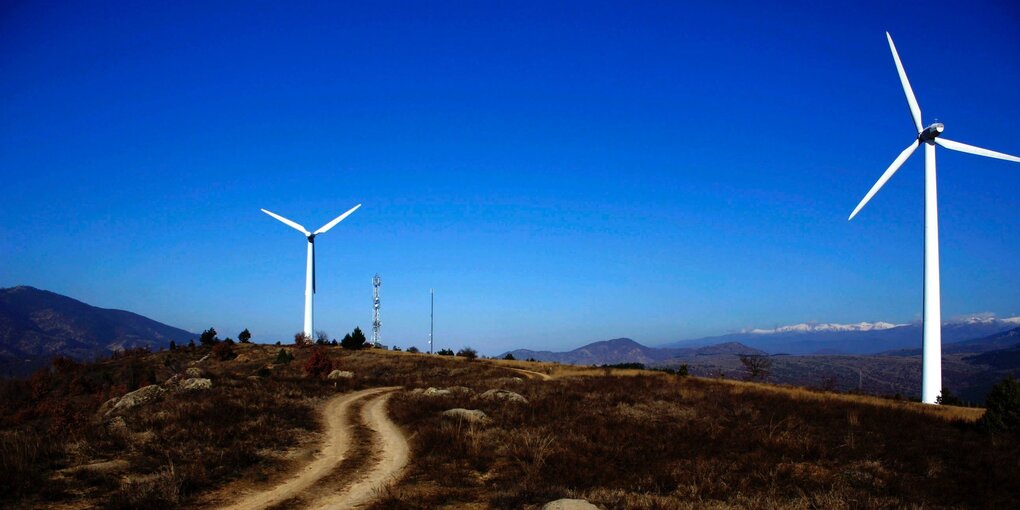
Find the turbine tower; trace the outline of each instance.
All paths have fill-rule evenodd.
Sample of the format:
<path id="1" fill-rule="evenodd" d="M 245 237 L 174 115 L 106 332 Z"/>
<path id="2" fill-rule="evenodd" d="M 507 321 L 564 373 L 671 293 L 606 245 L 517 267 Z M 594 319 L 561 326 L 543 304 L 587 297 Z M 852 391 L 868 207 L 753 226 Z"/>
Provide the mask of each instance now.
<path id="1" fill-rule="evenodd" d="M 924 403 L 935 404 L 942 391 L 941 362 L 941 324 L 937 202 L 935 145 L 962 152 L 1020 163 L 1020 158 L 954 141 L 941 137 L 944 127 L 942 123 L 935 122 L 926 127 L 922 123 L 921 112 L 891 36 L 886 32 L 889 45 L 907 101 L 916 132 L 916 138 L 894 160 L 849 216 L 848 220 L 852 219 L 893 175 L 922 143 L 925 147 L 924 204 L 924 274 L 923 297 L 922 399 Z"/>
<path id="2" fill-rule="evenodd" d="M 380 318 L 380 295 L 381 279 L 378 273 L 373 278 L 374 295 L 373 316 L 373 323 L 372 321 L 373 330 L 372 341 L 374 346 L 378 347 L 381 341 L 380 336 L 381 323 Z"/>
<path id="3" fill-rule="evenodd" d="M 262 208 L 261 211 L 304 234 L 307 240 L 306 284 L 305 295 L 304 327 L 303 332 L 309 338 L 313 338 L 313 296 L 316 290 L 315 265 L 315 252 L 314 243 L 315 237 L 328 231 L 356 210 L 361 207 L 361 203 L 324 225 L 314 232 L 310 232 L 300 224 Z"/>

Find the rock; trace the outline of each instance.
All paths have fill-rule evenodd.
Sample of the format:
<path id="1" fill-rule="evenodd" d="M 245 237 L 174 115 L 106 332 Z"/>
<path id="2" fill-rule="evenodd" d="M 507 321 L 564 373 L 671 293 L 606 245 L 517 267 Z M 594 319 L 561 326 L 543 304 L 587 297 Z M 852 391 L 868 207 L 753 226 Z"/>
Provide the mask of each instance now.
<path id="1" fill-rule="evenodd" d="M 474 391 L 469 388 L 461 386 L 454 386 L 445 389 L 452 393 L 470 394 Z"/>
<path id="2" fill-rule="evenodd" d="M 158 385 L 149 385 L 124 395 L 116 399 L 112 399 L 103 405 L 104 409 L 110 403 L 110 407 L 103 415 L 123 412 L 127 410 L 154 400 L 160 397 L 166 390 Z"/>
<path id="3" fill-rule="evenodd" d="M 548 503 L 541 507 L 541 510 L 599 510 L 599 508 L 585 500 L 577 499 L 560 499 Z"/>
<path id="4" fill-rule="evenodd" d="M 528 400 L 520 394 L 506 390 L 496 389 L 491 389 L 481 394 L 479 398 L 486 400 L 503 400 L 515 403 L 528 404 Z"/>
<path id="5" fill-rule="evenodd" d="M 444 417 L 460 419 L 472 423 L 485 423 L 489 421 L 488 415 L 480 410 L 471 410 L 460 408 L 455 408 L 441 412 Z"/>
<path id="6" fill-rule="evenodd" d="M 185 370 L 184 374 L 186 378 L 201 378 L 204 374 L 203 370 L 197 367 L 190 367 Z"/>
<path id="7" fill-rule="evenodd" d="M 189 378 L 181 382 L 181 389 L 188 391 L 195 390 L 206 390 L 212 388 L 212 383 L 210 379 L 204 378 Z"/>
<path id="8" fill-rule="evenodd" d="M 451 392 L 446 389 L 438 389 L 434 387 L 430 387 L 423 391 L 421 395 L 428 397 L 435 397 L 448 396 Z"/>
<path id="9" fill-rule="evenodd" d="M 350 379 L 354 377 L 354 373 L 349 371 L 333 370 L 327 377 L 328 381 L 329 380 Z"/>

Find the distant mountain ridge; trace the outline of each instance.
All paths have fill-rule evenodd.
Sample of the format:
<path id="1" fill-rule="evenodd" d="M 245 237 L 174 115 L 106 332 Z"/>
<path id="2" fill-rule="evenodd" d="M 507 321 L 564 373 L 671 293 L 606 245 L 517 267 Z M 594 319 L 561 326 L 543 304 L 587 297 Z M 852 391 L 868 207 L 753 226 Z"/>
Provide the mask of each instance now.
<path id="1" fill-rule="evenodd" d="M 27 360 L 45 360 L 60 355 L 83 359 L 109 354 L 117 349 L 148 347 L 154 349 L 167 346 L 170 341 L 186 342 L 198 336 L 193 333 L 170 326 L 128 311 L 95 307 L 63 295 L 27 286 L 0 289 L 0 357 L 6 358 L 7 368 L 4 372 L 23 372 L 9 368 Z"/>
<path id="2" fill-rule="evenodd" d="M 514 358 L 524 360 L 529 359 L 579 365 L 600 365 L 624 363 L 641 363 L 647 365 L 654 365 L 671 360 L 702 356 L 749 354 L 764 354 L 764 352 L 736 342 L 730 342 L 696 348 L 668 349 L 648 347 L 628 338 L 615 339 L 591 343 L 567 352 L 539 351 L 520 349 L 501 355 L 512 354 Z"/>
<path id="3" fill-rule="evenodd" d="M 886 353 L 893 351 L 919 349 L 921 344 L 922 332 L 920 323 L 896 324 L 881 321 L 850 324 L 822 323 L 806 323 L 777 327 L 773 329 L 747 329 L 736 333 L 668 343 L 658 346 L 665 349 L 688 348 L 725 342 L 736 342 L 774 354 L 780 353 L 801 355 L 820 354 L 851 354 L 856 355 Z M 984 316 L 972 316 L 964 319 L 942 323 L 942 335 L 944 347 L 954 343 L 993 335 L 1020 326 L 1020 317 L 1001 319 Z"/>

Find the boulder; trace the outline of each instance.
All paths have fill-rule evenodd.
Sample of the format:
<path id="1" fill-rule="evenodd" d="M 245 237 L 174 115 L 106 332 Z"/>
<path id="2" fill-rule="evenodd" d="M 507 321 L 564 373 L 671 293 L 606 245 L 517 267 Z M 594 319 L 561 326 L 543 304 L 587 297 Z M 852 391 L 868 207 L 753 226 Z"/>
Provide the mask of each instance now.
<path id="1" fill-rule="evenodd" d="M 502 400 L 515 403 L 528 404 L 528 400 L 520 394 L 506 390 L 498 389 L 491 389 L 481 394 L 480 398 L 484 400 Z"/>
<path id="2" fill-rule="evenodd" d="M 101 409 L 106 408 L 104 415 L 109 415 L 123 412 L 134 407 L 150 402 L 158 398 L 167 390 L 159 385 L 149 385 L 106 402 Z"/>
<path id="3" fill-rule="evenodd" d="M 332 372 L 328 374 L 327 379 L 329 380 L 350 379 L 354 377 L 354 373 L 350 371 L 333 370 Z"/>
<path id="4" fill-rule="evenodd" d="M 489 421 L 488 415 L 480 410 L 471 410 L 460 408 L 455 408 L 441 412 L 444 417 L 460 419 L 472 423 L 484 423 Z"/>
<path id="5" fill-rule="evenodd" d="M 185 370 L 184 374 L 186 378 L 201 378 L 204 374 L 203 370 L 197 367 L 190 367 Z"/>
<path id="6" fill-rule="evenodd" d="M 450 390 L 446 389 L 438 389 L 434 387 L 430 387 L 422 391 L 421 395 L 427 397 L 438 397 L 447 396 L 451 394 Z"/>
<path id="7" fill-rule="evenodd" d="M 599 508 L 585 500 L 577 499 L 560 499 L 548 503 L 541 507 L 541 510 L 599 510 Z"/>
<path id="8" fill-rule="evenodd" d="M 182 381 L 180 385 L 181 389 L 188 391 L 195 390 L 206 390 L 212 388 L 212 383 L 210 379 L 204 378 L 189 378 Z"/>

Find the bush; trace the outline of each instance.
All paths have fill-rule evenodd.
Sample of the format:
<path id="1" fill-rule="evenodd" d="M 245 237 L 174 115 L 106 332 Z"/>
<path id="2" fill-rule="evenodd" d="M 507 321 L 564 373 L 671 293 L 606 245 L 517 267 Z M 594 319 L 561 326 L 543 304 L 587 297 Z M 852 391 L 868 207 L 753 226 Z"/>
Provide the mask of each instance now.
<path id="1" fill-rule="evenodd" d="M 469 360 L 473 360 L 477 358 L 477 351 L 469 347 L 464 347 L 455 354 L 458 356 L 463 357 Z"/>
<path id="2" fill-rule="evenodd" d="M 418 353 L 420 352 L 418 348 L 414 346 L 412 346 L 407 349 L 408 354 L 409 353 Z"/>
<path id="3" fill-rule="evenodd" d="M 300 347 L 304 347 L 312 344 L 312 340 L 311 337 L 302 332 L 299 332 L 294 334 L 294 342 L 295 346 Z"/>
<path id="4" fill-rule="evenodd" d="M 992 432 L 1011 432 L 1020 433 L 1020 384 L 1012 376 L 1008 376 L 993 387 L 985 400 L 986 411 L 979 423 Z"/>
<path id="5" fill-rule="evenodd" d="M 232 343 L 222 342 L 214 345 L 212 349 L 212 353 L 214 357 L 221 361 L 225 361 L 233 359 L 237 357 L 237 354 L 231 348 Z"/>
<path id="6" fill-rule="evenodd" d="M 454 352 L 450 349 L 440 349 L 437 354 L 441 355 L 442 356 L 453 356 Z"/>
<path id="7" fill-rule="evenodd" d="M 200 339 L 200 343 L 203 345 L 210 345 L 214 344 L 218 342 L 217 333 L 214 328 L 210 327 L 201 334 Z"/>
<path id="8" fill-rule="evenodd" d="M 502 358 L 505 360 L 515 360 L 515 358 L 512 353 L 508 353 Z"/>
<path id="9" fill-rule="evenodd" d="M 940 405 L 949 405 L 960 406 L 964 405 L 963 401 L 958 397 L 952 393 L 949 389 L 944 387 L 941 393 L 936 399 L 936 403 Z"/>
<path id="10" fill-rule="evenodd" d="M 274 364 L 287 364 L 291 362 L 294 358 L 292 354 L 287 351 L 283 349 L 280 349 L 274 362 Z"/>
<path id="11" fill-rule="evenodd" d="M 321 379 L 325 379 L 328 374 L 334 370 L 334 362 L 329 357 L 326 350 L 321 347 L 315 347 L 310 356 L 303 367 L 306 374 L 311 377 L 315 377 Z"/>
<path id="12" fill-rule="evenodd" d="M 767 356 L 761 355 L 740 355 L 739 358 L 747 373 L 746 379 L 751 380 L 758 380 L 763 381 L 767 379 L 770 373 L 772 365 L 772 361 Z"/>
<path id="13" fill-rule="evenodd" d="M 174 351 L 177 349 L 177 346 L 175 341 L 171 340 L 170 344 L 169 345 L 169 350 Z"/>
<path id="14" fill-rule="evenodd" d="M 242 343 L 246 343 L 244 344 L 250 343 L 250 340 L 252 336 L 248 329 L 246 328 L 238 335 L 238 340 Z"/>

